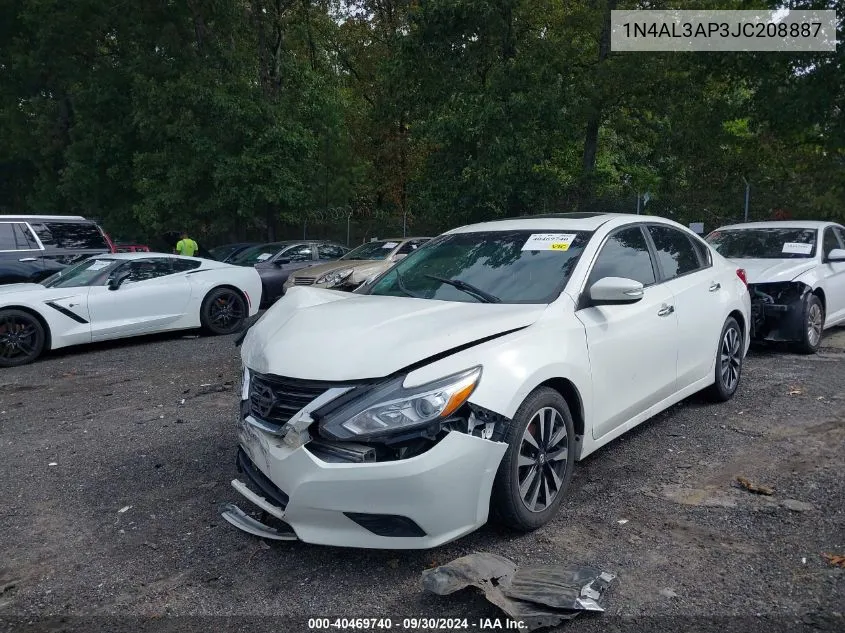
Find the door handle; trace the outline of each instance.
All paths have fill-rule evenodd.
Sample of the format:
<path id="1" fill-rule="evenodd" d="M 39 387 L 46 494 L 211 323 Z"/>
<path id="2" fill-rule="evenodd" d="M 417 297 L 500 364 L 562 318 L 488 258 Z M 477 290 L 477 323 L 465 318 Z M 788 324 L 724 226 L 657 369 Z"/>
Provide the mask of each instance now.
<path id="1" fill-rule="evenodd" d="M 21 258 L 20 257 L 19 262 L 32 262 L 37 261 L 37 258 L 33 257 L 28 257 L 24 258 Z"/>
<path id="2" fill-rule="evenodd" d="M 673 313 L 674 311 L 674 306 L 666 305 L 664 304 L 658 312 L 657 314 L 662 317 L 667 316 Z"/>
<path id="3" fill-rule="evenodd" d="M 709 288 L 709 291 L 712 292 L 719 290 L 721 287 L 720 283 L 716 282 L 713 282 Z"/>

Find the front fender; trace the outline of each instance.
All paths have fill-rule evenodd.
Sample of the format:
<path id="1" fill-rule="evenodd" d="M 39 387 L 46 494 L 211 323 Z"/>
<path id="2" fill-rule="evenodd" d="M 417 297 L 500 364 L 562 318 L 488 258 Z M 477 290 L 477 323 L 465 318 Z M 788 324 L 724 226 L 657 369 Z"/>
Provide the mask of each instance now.
<path id="1" fill-rule="evenodd" d="M 521 404 L 534 389 L 548 380 L 564 378 L 572 383 L 580 396 L 584 421 L 590 420 L 592 393 L 590 366 L 585 333 L 573 317 L 562 322 L 540 322 L 512 334 L 480 344 L 425 366 L 410 373 L 405 382 L 406 386 L 417 386 L 477 365 L 483 366 L 481 381 L 468 401 L 512 419 Z"/>

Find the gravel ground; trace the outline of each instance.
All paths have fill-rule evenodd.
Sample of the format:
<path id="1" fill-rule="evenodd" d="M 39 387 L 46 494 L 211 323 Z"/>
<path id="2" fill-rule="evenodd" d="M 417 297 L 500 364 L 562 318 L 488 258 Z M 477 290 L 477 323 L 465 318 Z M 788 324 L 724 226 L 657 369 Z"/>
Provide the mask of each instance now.
<path id="1" fill-rule="evenodd" d="M 470 630 L 482 630 L 480 619 L 503 615 L 471 590 L 443 598 L 421 593 L 420 571 L 474 551 L 496 552 L 523 564 L 591 565 L 619 574 L 603 615 L 579 618 L 559 628 L 575 631 L 738 631 L 845 630 L 845 571 L 822 559 L 822 552 L 845 554 L 845 451 L 845 332 L 839 331 L 820 355 L 806 357 L 769 349 L 751 352 L 737 398 L 724 405 L 709 405 L 694 397 L 649 421 L 581 463 L 557 520 L 531 535 L 515 535 L 493 525 L 436 550 L 417 552 L 361 551 L 262 541 L 231 528 L 217 513 L 221 502 L 241 500 L 228 484 L 234 474 L 236 394 L 239 362 L 232 338 L 159 337 L 58 352 L 35 364 L 0 373 L 0 535 L 0 630 L 156 630 L 300 631 L 311 617 L 388 617 L 399 630 L 404 617 L 467 617 Z M 738 475 L 775 489 L 771 498 L 752 494 L 732 484 Z"/>

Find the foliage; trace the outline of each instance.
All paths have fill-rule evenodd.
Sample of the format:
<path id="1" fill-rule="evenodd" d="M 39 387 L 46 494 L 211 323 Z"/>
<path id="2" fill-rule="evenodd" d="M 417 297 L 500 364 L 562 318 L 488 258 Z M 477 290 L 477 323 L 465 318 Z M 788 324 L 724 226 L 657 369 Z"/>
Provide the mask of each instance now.
<path id="1" fill-rule="evenodd" d="M 78 213 L 99 219 L 117 238 L 153 240 L 164 232 L 187 228 L 203 240 L 295 237 L 304 230 L 343 240 L 347 229 L 342 220 L 327 228 L 307 224 L 322 209 L 365 209 L 371 220 L 355 224 L 358 236 L 403 230 L 433 232 L 463 223 L 513 215 L 581 209 L 635 212 L 638 194 L 649 193 L 645 211 L 710 225 L 742 217 L 746 181 L 750 183 L 752 219 L 778 214 L 845 220 L 845 76 L 842 45 L 836 53 L 666 53 L 620 54 L 609 50 L 607 22 L 611 8 L 664 7 L 669 3 L 596 0 L 186 0 L 182 2 L 108 3 L 101 0 L 0 0 L 0 212 Z M 727 2 L 674 3 L 675 7 L 765 8 L 778 2 L 734 0 Z M 831 4 L 808 0 L 791 3 L 796 9 Z"/>

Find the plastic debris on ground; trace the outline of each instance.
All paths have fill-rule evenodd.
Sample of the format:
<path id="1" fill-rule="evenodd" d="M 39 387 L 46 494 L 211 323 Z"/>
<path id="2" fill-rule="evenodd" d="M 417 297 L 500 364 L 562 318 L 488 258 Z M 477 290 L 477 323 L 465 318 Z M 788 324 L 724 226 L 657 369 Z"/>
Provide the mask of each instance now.
<path id="1" fill-rule="evenodd" d="M 524 631 L 553 626 L 573 618 L 583 611 L 604 612 L 602 601 L 605 593 L 616 578 L 614 574 L 587 567 L 564 568 L 548 565 L 518 567 L 512 560 L 493 554 L 473 553 L 432 569 L 422 571 L 422 585 L 425 590 L 438 595 L 448 595 L 471 586 L 480 589 L 488 600 L 500 608 L 515 621 L 524 623 Z"/>

